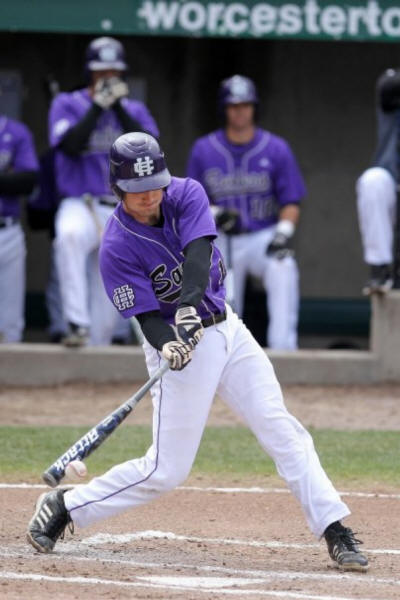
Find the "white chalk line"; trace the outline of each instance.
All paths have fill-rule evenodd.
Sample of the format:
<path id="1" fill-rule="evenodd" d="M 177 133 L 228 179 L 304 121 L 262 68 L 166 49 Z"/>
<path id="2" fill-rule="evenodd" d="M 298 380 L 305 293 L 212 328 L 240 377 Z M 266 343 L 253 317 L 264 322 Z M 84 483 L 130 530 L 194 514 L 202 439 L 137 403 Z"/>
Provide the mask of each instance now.
<path id="1" fill-rule="evenodd" d="M 277 549 L 281 548 L 299 550 L 305 550 L 321 548 L 320 544 L 309 544 L 289 543 L 274 541 L 263 542 L 263 541 L 237 539 L 233 538 L 210 538 L 180 535 L 170 532 L 148 530 L 146 531 L 123 534 L 108 534 L 100 533 L 88 538 L 84 538 L 81 543 L 86 545 L 117 544 L 123 544 L 138 540 L 164 539 L 171 541 L 183 541 L 199 543 L 204 543 L 228 545 L 234 545 L 251 547 Z M 365 552 L 372 554 L 385 554 L 400 555 L 400 550 L 394 549 L 369 549 L 365 548 Z"/>
<path id="2" fill-rule="evenodd" d="M 290 490 L 286 488 L 272 488 L 250 487 L 214 487 L 178 486 L 175 490 L 182 491 L 209 492 L 218 493 L 226 493 L 230 494 L 235 493 L 266 494 L 291 494 Z M 347 497 L 365 498 L 386 499 L 400 499 L 400 494 L 396 494 L 367 492 L 345 491 L 339 491 L 340 496 Z M 46 485 L 42 484 L 16 483 L 0 483 L 0 489 L 51 489 Z M 70 484 L 67 486 L 62 487 L 74 487 Z"/>
<path id="3" fill-rule="evenodd" d="M 298 600 L 354 600 L 350 597 L 346 597 L 319 595 L 286 591 L 255 590 L 253 589 L 230 589 L 222 588 L 187 586 L 178 584 L 181 578 L 176 577 L 176 584 L 171 584 L 171 577 L 168 578 L 169 585 L 167 583 L 156 583 L 159 577 L 139 577 L 140 581 L 135 581 L 131 582 L 90 577 L 81 577 L 77 576 L 73 577 L 52 576 L 35 573 L 17 573 L 10 571 L 0 571 L 0 579 L 43 581 L 58 583 L 66 583 L 88 585 L 101 585 L 134 588 L 153 588 L 182 591 L 191 591 L 201 593 L 210 593 L 230 595 L 255 595 Z M 363 598 L 363 600 L 375 600 L 377 599 Z M 259 579 L 258 581 L 252 583 L 259 583 Z"/>
<path id="4" fill-rule="evenodd" d="M 78 562 L 100 562 L 130 566 L 135 568 L 152 569 L 184 569 L 207 573 L 221 573 L 235 576 L 261 578 L 270 580 L 295 580 L 361 583 L 369 583 L 379 585 L 400 585 L 400 579 L 385 577 L 375 577 L 368 573 L 360 575 L 353 573 L 345 573 L 338 571 L 334 573 L 310 573 L 299 571 L 282 571 L 251 569 L 237 569 L 220 566 L 201 565 L 188 563 L 172 562 L 174 563 L 136 561 L 131 559 L 117 558 L 111 558 L 102 552 L 98 552 L 92 557 L 70 554 L 79 550 L 79 542 L 64 542 L 57 547 L 57 553 L 52 553 L 50 557 L 44 556 L 39 557 L 45 559 Z M 16 550 L 8 548 L 0 549 L 0 556 L 7 558 L 22 558 L 37 561 L 39 556 L 27 547 Z"/>

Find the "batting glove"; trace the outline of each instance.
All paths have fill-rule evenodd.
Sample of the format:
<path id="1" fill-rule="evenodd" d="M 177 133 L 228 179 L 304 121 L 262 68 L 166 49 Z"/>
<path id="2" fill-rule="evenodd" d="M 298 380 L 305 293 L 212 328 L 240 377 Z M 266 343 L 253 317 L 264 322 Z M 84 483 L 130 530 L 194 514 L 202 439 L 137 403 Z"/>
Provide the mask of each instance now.
<path id="1" fill-rule="evenodd" d="M 294 251 L 289 246 L 289 239 L 284 234 L 280 233 L 276 233 L 274 237 L 268 246 L 266 252 L 267 256 L 273 257 L 280 260 L 288 256 L 294 256 Z"/>
<path id="2" fill-rule="evenodd" d="M 290 240 L 294 233 L 295 229 L 295 225 L 290 221 L 285 219 L 278 222 L 273 239 L 267 247 L 266 252 L 267 256 L 273 257 L 279 260 L 281 260 L 288 256 L 294 256 L 294 250 L 290 246 Z"/>
<path id="3" fill-rule="evenodd" d="M 201 319 L 196 310 L 193 306 L 185 306 L 178 309 L 175 314 L 175 322 L 178 339 L 187 344 L 193 349 L 198 344 L 204 333 L 204 329 L 202 324 Z"/>
<path id="4" fill-rule="evenodd" d="M 93 101 L 94 103 L 104 110 L 108 110 L 112 105 L 115 102 L 114 97 L 109 87 L 106 79 L 99 79 L 96 83 L 95 88 L 94 86 Z"/>
<path id="5" fill-rule="evenodd" d="M 99 79 L 95 85 L 93 97 L 93 102 L 99 106 L 104 110 L 110 109 L 115 103 L 115 102 L 123 97 L 128 95 L 128 87 L 126 83 L 116 77 L 105 79 Z"/>
<path id="6" fill-rule="evenodd" d="M 114 98 L 114 102 L 124 97 L 128 96 L 129 92 L 128 86 L 126 82 L 115 76 L 108 79 L 107 82 L 110 91 Z"/>
<path id="7" fill-rule="evenodd" d="M 181 370 L 191 361 L 192 357 L 192 350 L 191 346 L 180 341 L 171 341 L 166 343 L 162 347 L 162 355 L 169 363 L 171 370 Z"/>
<path id="8" fill-rule="evenodd" d="M 238 211 L 234 209 L 221 209 L 216 212 L 215 218 L 216 226 L 227 235 L 231 235 L 235 234 L 240 233 L 241 229 L 240 215 Z"/>

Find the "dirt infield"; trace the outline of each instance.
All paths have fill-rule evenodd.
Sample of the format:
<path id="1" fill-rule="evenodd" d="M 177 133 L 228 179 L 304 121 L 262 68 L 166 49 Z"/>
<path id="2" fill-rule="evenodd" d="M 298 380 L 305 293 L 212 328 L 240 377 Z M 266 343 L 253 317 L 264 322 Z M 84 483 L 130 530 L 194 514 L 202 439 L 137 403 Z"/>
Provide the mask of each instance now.
<path id="1" fill-rule="evenodd" d="M 394 600 L 400 597 L 400 546 L 397 526 L 400 514 L 400 489 L 389 495 L 351 493 L 344 498 L 354 513 L 348 522 L 364 541 L 371 565 L 368 573 L 343 573 L 332 567 L 324 542 L 319 542 L 309 533 L 298 505 L 277 480 L 245 482 L 250 486 L 261 486 L 265 489 L 237 489 L 228 493 L 222 489 L 206 490 L 208 486 L 218 487 L 218 482 L 192 478 L 183 487 L 150 504 L 98 525 L 66 535 L 52 555 L 39 555 L 25 542 L 25 530 L 40 489 L 0 484 L 1 529 L 0 534 L 0 597 L 8 600 L 93 599 L 221 599 L 233 596 L 243 599 L 252 597 L 308 600 Z M 284 390 L 290 410 L 307 425 L 344 429 L 361 428 L 400 429 L 399 386 L 377 386 L 342 388 L 323 388 L 291 386 Z M 3 390 L 0 394 L 0 424 L 92 424 L 94 411 L 100 417 L 133 393 L 132 385 L 94 386 L 80 384 L 51 389 L 21 389 Z M 208 421 L 214 424 L 235 424 L 235 419 L 218 400 Z M 135 422 L 150 423 L 150 402 L 144 400 L 135 414 Z M 224 481 L 223 485 L 235 486 L 235 482 Z"/>
<path id="2" fill-rule="evenodd" d="M 345 386 L 284 386 L 283 391 L 288 408 L 306 427 L 331 428 L 343 430 L 360 429 L 381 429 L 400 430 L 400 385 Z M 18 387 L 0 389 L 0 425 L 14 424 L 22 425 L 92 425 L 113 409 L 130 397 L 140 386 L 123 383 L 110 385 L 82 383 L 40 388 Z M 233 425 L 239 422 L 238 418 L 228 410 L 222 402 L 217 398 L 213 406 L 208 423 L 214 425 Z M 140 424 L 149 424 L 151 420 L 151 403 L 148 394 L 135 409 L 134 422 Z"/>
<path id="3" fill-rule="evenodd" d="M 367 599 L 376 600 L 394 600 L 400 597 L 400 555 L 397 527 L 393 527 L 393 515 L 399 515 L 400 498 L 347 498 L 353 513 L 351 524 L 364 540 L 371 565 L 368 573 L 342 573 L 332 567 L 323 542 L 318 543 L 307 530 L 299 508 L 288 493 L 247 493 L 243 491 L 229 493 L 179 489 L 151 504 L 99 525 L 70 534 L 56 546 L 56 552 L 51 555 L 40 555 L 24 542 L 24 528 L 32 513 L 32 505 L 39 490 L 25 489 L 0 489 L 2 518 L 1 543 L 0 596 L 12 600 L 103 598 L 109 600 L 130 598 L 143 599 L 207 598 L 220 599 L 235 595 L 240 598 L 263 597 L 335 600 Z"/>

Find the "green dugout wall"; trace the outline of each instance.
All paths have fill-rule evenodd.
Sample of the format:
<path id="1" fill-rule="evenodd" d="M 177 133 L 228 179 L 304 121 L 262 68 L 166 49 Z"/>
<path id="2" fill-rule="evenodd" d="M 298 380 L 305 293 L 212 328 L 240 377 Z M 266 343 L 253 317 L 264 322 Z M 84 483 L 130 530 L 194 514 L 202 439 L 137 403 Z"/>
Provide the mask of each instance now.
<path id="1" fill-rule="evenodd" d="M 46 149 L 48 99 L 46 89 L 48 76 L 57 79 L 63 91 L 82 83 L 83 52 L 87 44 L 94 36 L 108 34 L 117 36 L 125 44 L 132 76 L 140 81 L 150 107 L 160 126 L 163 144 L 172 170 L 178 175 L 184 175 L 187 154 L 195 138 L 218 126 L 215 114 L 215 96 L 219 80 L 235 73 L 242 73 L 253 78 L 259 87 L 261 102 L 260 125 L 288 139 L 298 157 L 308 188 L 296 241 L 301 277 L 302 308 L 299 329 L 305 333 L 367 335 L 369 308 L 360 291 L 367 273 L 363 263 L 356 213 L 354 188 L 357 177 L 369 164 L 375 143 L 374 88 L 376 78 L 384 69 L 400 64 L 400 8 L 393 2 L 374 1 L 326 2 L 311 0 L 304 2 L 173 2 L 124 0 L 85 2 L 3 0 L 0 9 L 0 72 L 15 71 L 21 75 L 21 117 L 33 130 L 39 153 Z M 28 317 L 31 322 L 43 322 L 42 300 L 47 270 L 49 243 L 47 233 L 28 232 Z"/>

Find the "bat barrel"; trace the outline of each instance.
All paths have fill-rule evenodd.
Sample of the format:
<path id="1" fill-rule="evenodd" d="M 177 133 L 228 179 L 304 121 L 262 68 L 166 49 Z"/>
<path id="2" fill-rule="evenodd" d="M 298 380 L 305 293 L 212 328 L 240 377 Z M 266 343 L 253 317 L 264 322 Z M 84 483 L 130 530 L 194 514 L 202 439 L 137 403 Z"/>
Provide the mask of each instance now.
<path id="1" fill-rule="evenodd" d="M 89 431 L 73 445 L 62 455 L 42 474 L 42 478 L 45 483 L 51 487 L 56 487 L 65 475 L 65 468 L 72 460 L 83 460 L 87 457 L 99 446 L 103 443 L 129 414 L 140 400 L 158 379 L 167 371 L 169 367 L 168 363 L 164 363 L 152 376 L 131 398 Z"/>

